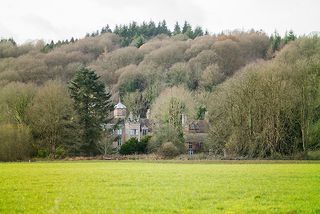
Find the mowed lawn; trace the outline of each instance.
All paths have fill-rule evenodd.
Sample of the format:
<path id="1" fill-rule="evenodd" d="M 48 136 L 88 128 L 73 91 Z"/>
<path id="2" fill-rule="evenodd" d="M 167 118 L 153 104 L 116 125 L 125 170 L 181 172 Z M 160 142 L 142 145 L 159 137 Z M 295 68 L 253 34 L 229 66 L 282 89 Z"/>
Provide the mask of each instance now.
<path id="1" fill-rule="evenodd" d="M 320 163 L 277 163 L 267 164 L 237 163 L 179 162 L 164 162 L 122 161 L 117 162 L 98 161 L 73 162 L 6 163 L 0 163 L 0 213 L 320 213 Z"/>

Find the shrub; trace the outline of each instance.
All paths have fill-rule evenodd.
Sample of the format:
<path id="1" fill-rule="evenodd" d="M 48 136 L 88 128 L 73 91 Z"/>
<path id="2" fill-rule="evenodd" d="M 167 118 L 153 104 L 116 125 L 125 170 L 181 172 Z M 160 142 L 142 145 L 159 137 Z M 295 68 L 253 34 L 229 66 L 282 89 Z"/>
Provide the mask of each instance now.
<path id="1" fill-rule="evenodd" d="M 45 158 L 49 156 L 49 151 L 48 151 L 45 149 L 38 149 L 37 151 L 37 155 L 35 155 L 39 158 Z"/>
<path id="2" fill-rule="evenodd" d="M 143 137 L 139 143 L 137 145 L 136 152 L 137 150 L 138 154 L 143 154 L 147 153 L 147 147 L 149 142 L 151 138 L 151 136 L 146 136 L 144 137 Z"/>
<path id="3" fill-rule="evenodd" d="M 163 144 L 162 145 L 159 149 L 159 153 L 162 157 L 166 158 L 170 159 L 168 158 L 173 158 L 177 156 L 178 154 L 179 156 L 179 151 L 177 147 L 171 142 L 167 142 Z"/>
<path id="4" fill-rule="evenodd" d="M 307 154 L 307 158 L 311 160 L 320 160 L 320 151 L 309 151 Z"/>
<path id="5" fill-rule="evenodd" d="M 147 146 L 149 141 L 151 137 L 152 136 L 146 136 L 140 140 L 142 141 L 140 142 L 135 138 L 130 138 L 126 143 L 122 145 L 119 151 L 120 154 L 124 155 L 128 155 L 137 153 L 139 154 L 143 154 L 147 153 Z"/>
<path id="6" fill-rule="evenodd" d="M 135 138 L 130 138 L 127 142 L 122 145 L 119 151 L 119 153 L 123 155 L 127 155 L 134 154 L 137 150 L 138 140 Z"/>
<path id="7" fill-rule="evenodd" d="M 10 161 L 23 160 L 30 157 L 31 151 L 31 136 L 30 131 L 27 126 L 21 125 L 3 124 L 5 125 L 0 125 L 0 161 Z"/>
<path id="8" fill-rule="evenodd" d="M 59 159 L 64 158 L 66 157 L 66 153 L 67 153 L 65 149 L 63 147 L 59 146 L 56 150 L 56 155 L 55 153 L 56 157 L 57 158 L 61 158 Z"/>

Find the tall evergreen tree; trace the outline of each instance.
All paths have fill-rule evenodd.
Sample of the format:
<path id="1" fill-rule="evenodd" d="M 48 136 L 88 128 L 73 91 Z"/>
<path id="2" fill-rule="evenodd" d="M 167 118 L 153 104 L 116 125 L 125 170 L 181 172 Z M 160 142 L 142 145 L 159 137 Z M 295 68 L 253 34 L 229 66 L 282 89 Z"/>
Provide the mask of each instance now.
<path id="1" fill-rule="evenodd" d="M 101 138 L 103 129 L 103 125 L 109 121 L 109 115 L 113 108 L 111 99 L 111 95 L 106 89 L 104 83 L 99 80 L 100 77 L 96 75 L 95 71 L 84 67 L 81 67 L 69 84 L 70 94 L 74 101 L 75 110 L 78 112 L 79 116 L 80 124 L 82 131 L 82 145 L 80 149 L 87 155 L 97 155 L 99 151 L 98 148 L 98 143 Z"/>
<path id="2" fill-rule="evenodd" d="M 166 34 L 170 36 L 171 34 L 170 30 L 167 28 L 167 25 L 165 20 L 163 20 L 161 24 L 161 33 Z"/>
<path id="3" fill-rule="evenodd" d="M 182 33 L 188 36 L 188 37 L 193 39 L 194 38 L 194 34 L 191 26 L 186 20 L 184 23 L 184 25 L 182 29 Z"/>
<path id="4" fill-rule="evenodd" d="M 174 28 L 173 35 L 176 35 L 181 33 L 181 30 L 178 22 L 176 22 Z"/>
<path id="5" fill-rule="evenodd" d="M 288 32 L 285 33 L 284 42 L 286 44 L 291 41 L 294 41 L 296 38 L 296 36 L 292 30 L 291 30 L 287 33 Z"/>
<path id="6" fill-rule="evenodd" d="M 198 26 L 194 29 L 193 38 L 195 38 L 199 36 L 203 36 L 204 33 L 203 32 L 202 28 L 199 26 Z"/>
<path id="7" fill-rule="evenodd" d="M 185 21 L 182 29 L 182 33 L 186 33 L 187 32 L 189 28 L 191 28 L 190 24 L 186 21 Z"/>
<path id="8" fill-rule="evenodd" d="M 157 31 L 156 26 L 156 24 L 152 21 L 150 21 L 148 25 L 149 32 L 148 36 L 150 37 L 155 36 L 157 32 L 155 31 Z"/>
<path id="9" fill-rule="evenodd" d="M 270 38 L 271 42 L 271 47 L 273 52 L 274 52 L 280 49 L 281 40 L 281 36 L 279 35 L 277 31 L 275 31 L 273 35 L 272 34 Z"/>
<path id="10" fill-rule="evenodd" d="M 194 39 L 195 38 L 194 33 L 190 25 L 187 29 L 187 30 L 184 34 L 188 36 L 189 38 Z"/>

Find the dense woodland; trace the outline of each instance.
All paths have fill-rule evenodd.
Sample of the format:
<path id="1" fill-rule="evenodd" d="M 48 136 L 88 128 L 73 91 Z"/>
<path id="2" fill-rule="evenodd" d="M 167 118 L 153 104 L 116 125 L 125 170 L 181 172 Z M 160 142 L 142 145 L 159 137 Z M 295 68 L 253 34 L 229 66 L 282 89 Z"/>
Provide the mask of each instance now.
<path id="1" fill-rule="evenodd" d="M 206 150 L 218 157 L 225 155 L 229 157 L 262 158 L 275 158 L 303 156 L 309 151 L 320 150 L 320 38 L 316 35 L 305 36 L 297 38 L 291 30 L 283 38 L 276 32 L 270 36 L 261 31 L 231 31 L 213 35 L 203 31 L 201 27 L 193 27 L 187 22 L 180 26 L 177 22 L 172 32 L 164 21 L 157 24 L 153 22 L 138 24 L 134 22 L 127 25 L 117 26 L 112 30 L 107 26 L 96 32 L 87 34 L 84 38 L 47 43 L 39 41 L 19 45 L 12 39 L 1 39 L 0 44 L 0 160 L 18 160 L 33 157 L 56 157 L 106 154 L 106 144 L 111 140 L 109 135 L 97 125 L 100 120 L 95 121 L 97 132 L 83 125 L 86 119 L 77 103 L 77 95 L 71 85 L 78 81 L 82 72 L 87 71 L 91 72 L 91 77 L 97 81 L 100 88 L 105 84 L 107 92 L 100 97 L 105 97 L 109 107 L 121 97 L 123 102 L 133 114 L 145 117 L 147 109 L 151 108 L 151 117 L 159 123 L 144 152 L 161 152 L 169 141 L 178 153 L 183 153 L 183 137 L 180 116 L 187 113 L 189 119 L 208 119 L 210 126 L 210 132 L 205 144 Z M 106 108 L 105 117 L 102 121 L 110 120 L 112 108 Z M 94 133 L 94 140 L 88 144 L 90 134 Z M 92 130 L 85 139 L 86 130 Z"/>

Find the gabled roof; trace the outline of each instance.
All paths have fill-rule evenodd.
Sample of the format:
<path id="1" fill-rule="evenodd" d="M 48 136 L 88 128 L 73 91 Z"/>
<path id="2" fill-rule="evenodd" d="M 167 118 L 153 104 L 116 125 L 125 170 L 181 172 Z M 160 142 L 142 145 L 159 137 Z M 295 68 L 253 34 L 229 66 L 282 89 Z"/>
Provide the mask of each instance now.
<path id="1" fill-rule="evenodd" d="M 144 118 L 140 118 L 141 127 L 142 126 L 150 127 L 151 125 L 151 121 L 148 119 Z"/>
<path id="2" fill-rule="evenodd" d="M 207 133 L 209 128 L 208 126 L 208 122 L 204 120 L 193 120 L 195 121 L 191 121 L 188 125 L 188 127 L 186 131 L 189 132 L 203 133 Z"/>
<path id="3" fill-rule="evenodd" d="M 119 101 L 118 104 L 117 103 L 114 107 L 114 109 L 126 109 L 126 106 Z"/>

